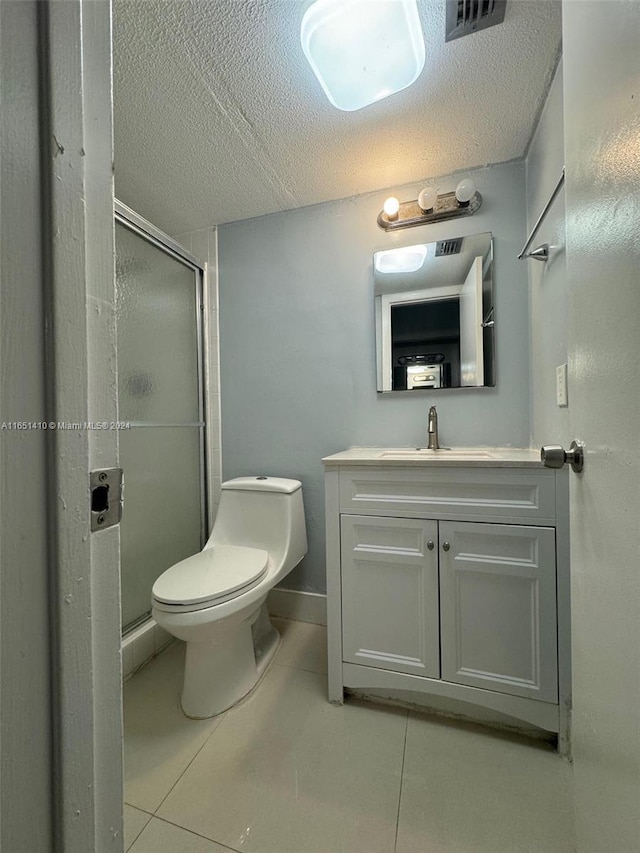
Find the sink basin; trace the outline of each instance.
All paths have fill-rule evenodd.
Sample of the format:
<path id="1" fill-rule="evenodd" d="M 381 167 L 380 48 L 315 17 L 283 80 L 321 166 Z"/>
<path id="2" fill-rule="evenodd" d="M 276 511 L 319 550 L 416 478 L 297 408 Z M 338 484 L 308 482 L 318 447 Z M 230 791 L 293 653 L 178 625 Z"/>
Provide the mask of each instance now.
<path id="1" fill-rule="evenodd" d="M 492 454 L 482 450 L 468 448 L 441 448 L 437 450 L 433 450 L 426 448 L 421 448 L 409 449 L 400 448 L 385 450 L 378 454 L 378 458 L 411 459 L 450 459 L 454 460 L 463 459 L 489 459 L 493 458 Z"/>

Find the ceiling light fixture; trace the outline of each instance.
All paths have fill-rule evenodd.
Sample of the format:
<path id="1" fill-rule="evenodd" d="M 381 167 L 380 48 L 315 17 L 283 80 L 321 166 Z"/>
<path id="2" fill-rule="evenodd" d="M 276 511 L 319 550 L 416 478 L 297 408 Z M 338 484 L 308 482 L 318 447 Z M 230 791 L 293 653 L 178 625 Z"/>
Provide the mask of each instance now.
<path id="1" fill-rule="evenodd" d="M 378 272 L 385 274 L 393 274 L 414 272 L 418 270 L 423 266 L 428 250 L 426 245 L 422 244 L 413 246 L 377 252 L 375 255 L 375 267 Z"/>
<path id="2" fill-rule="evenodd" d="M 425 45 L 416 0 L 317 0 L 307 10 L 302 20 L 300 37 L 304 53 L 330 102 L 341 111 L 354 111 L 389 96 L 411 85 L 421 73 L 425 60 Z"/>
<path id="3" fill-rule="evenodd" d="M 377 221 L 379 226 L 387 231 L 437 222 L 462 216 L 473 215 L 482 206 L 482 197 L 476 189 L 475 184 L 470 178 L 464 178 L 457 186 L 455 192 L 440 194 L 432 187 L 425 187 L 419 194 L 416 200 L 399 203 L 394 215 L 390 213 L 387 206 L 391 199 L 386 200 L 383 210 L 379 213 Z"/>

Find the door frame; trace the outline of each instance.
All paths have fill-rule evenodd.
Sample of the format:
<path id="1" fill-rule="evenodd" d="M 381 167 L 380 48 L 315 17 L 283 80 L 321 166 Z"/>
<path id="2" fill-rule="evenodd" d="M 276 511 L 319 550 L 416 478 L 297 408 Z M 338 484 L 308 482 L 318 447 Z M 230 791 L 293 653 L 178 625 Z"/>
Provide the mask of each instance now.
<path id="1" fill-rule="evenodd" d="M 44 213 L 48 223 L 46 246 L 49 270 L 48 324 L 48 420 L 86 424 L 87 429 L 50 431 L 49 482 L 52 595 L 54 794 L 55 847 L 69 853 L 121 851 L 123 843 L 123 785 L 119 527 L 90 533 L 89 471 L 118 466 L 118 433 L 116 428 L 96 429 L 95 424 L 117 424 L 115 275 L 114 262 L 112 74 L 111 11 L 109 0 L 51 0 L 42 5 L 47 111 L 47 127 L 50 143 L 43 153 L 47 167 L 48 198 Z"/>
<path id="2" fill-rule="evenodd" d="M 119 546 L 119 526 L 91 533 L 89 471 L 118 465 L 117 419 L 114 256 L 111 10 L 109 0 L 25 0 L 3 7 L 3 44 L 30 39 L 30 50 L 9 54 L 3 67 L 10 81 L 3 134 L 14 120 L 25 135 L 10 147 L 11 157 L 2 160 L 3 190 L 12 186 L 12 243 L 2 242 L 2 260 L 13 275 L 5 295 L 3 279 L 3 322 L 11 332 L 12 363 L 3 366 L 3 401 L 13 404 L 5 419 L 12 421 L 24 400 L 36 399 L 35 388 L 43 387 L 40 401 L 27 407 L 34 444 L 43 445 L 41 470 L 11 437 L 3 436 L 3 450 L 12 467 L 3 470 L 2 493 L 18 506 L 2 522 L 3 556 L 9 552 L 11 585 L 3 585 L 3 611 L 12 614 L 0 627 L 11 665 L 3 673 L 3 708 L 11 706 L 11 717 L 2 721 L 3 774 L 19 767 L 17 778 L 2 780 L 2 849 L 37 849 L 43 853 L 120 853 L 123 849 L 123 790 Z M 38 123 L 34 133 L 16 106 L 22 96 Z M 42 352 L 38 360 L 15 358 L 30 342 Z M 31 541 L 43 541 L 40 563 L 33 562 Z M 34 682 L 47 688 L 40 704 L 33 704 Z M 20 147 L 33 152 L 32 168 L 24 168 Z M 31 655 L 31 634 L 42 637 L 41 652 Z M 42 600 L 48 608 L 39 619 L 34 603 Z M 19 302 L 19 288 L 27 286 L 32 296 Z M 28 495 L 39 499 L 24 507 Z"/>

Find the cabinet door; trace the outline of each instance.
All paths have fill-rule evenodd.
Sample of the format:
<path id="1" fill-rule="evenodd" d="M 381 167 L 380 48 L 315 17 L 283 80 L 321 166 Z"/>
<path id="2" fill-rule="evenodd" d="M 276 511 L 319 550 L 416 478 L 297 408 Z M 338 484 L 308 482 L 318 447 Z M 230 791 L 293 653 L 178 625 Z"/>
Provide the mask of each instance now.
<path id="1" fill-rule="evenodd" d="M 343 659 L 348 662 L 430 677 L 439 678 L 439 614 L 437 557 L 438 553 L 437 522 L 422 520 L 342 515 L 341 519 L 343 622 Z"/>
<path id="2" fill-rule="evenodd" d="M 447 681 L 557 703 L 557 634 L 556 609 L 555 530 L 548 528 L 477 523 L 440 522 L 440 559 L 442 678 Z"/>

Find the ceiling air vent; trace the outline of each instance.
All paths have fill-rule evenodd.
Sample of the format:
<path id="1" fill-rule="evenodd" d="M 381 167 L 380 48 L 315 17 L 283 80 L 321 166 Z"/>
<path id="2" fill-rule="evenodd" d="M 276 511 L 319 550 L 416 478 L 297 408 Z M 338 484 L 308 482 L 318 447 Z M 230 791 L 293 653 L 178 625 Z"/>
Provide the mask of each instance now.
<path id="1" fill-rule="evenodd" d="M 506 0 L 446 0 L 446 30 L 445 41 L 450 41 L 498 24 L 503 22 L 505 14 Z"/>
<path id="2" fill-rule="evenodd" d="M 458 254 L 461 249 L 463 238 L 455 238 L 457 239 L 437 241 L 435 251 L 435 257 L 445 256 Z"/>

